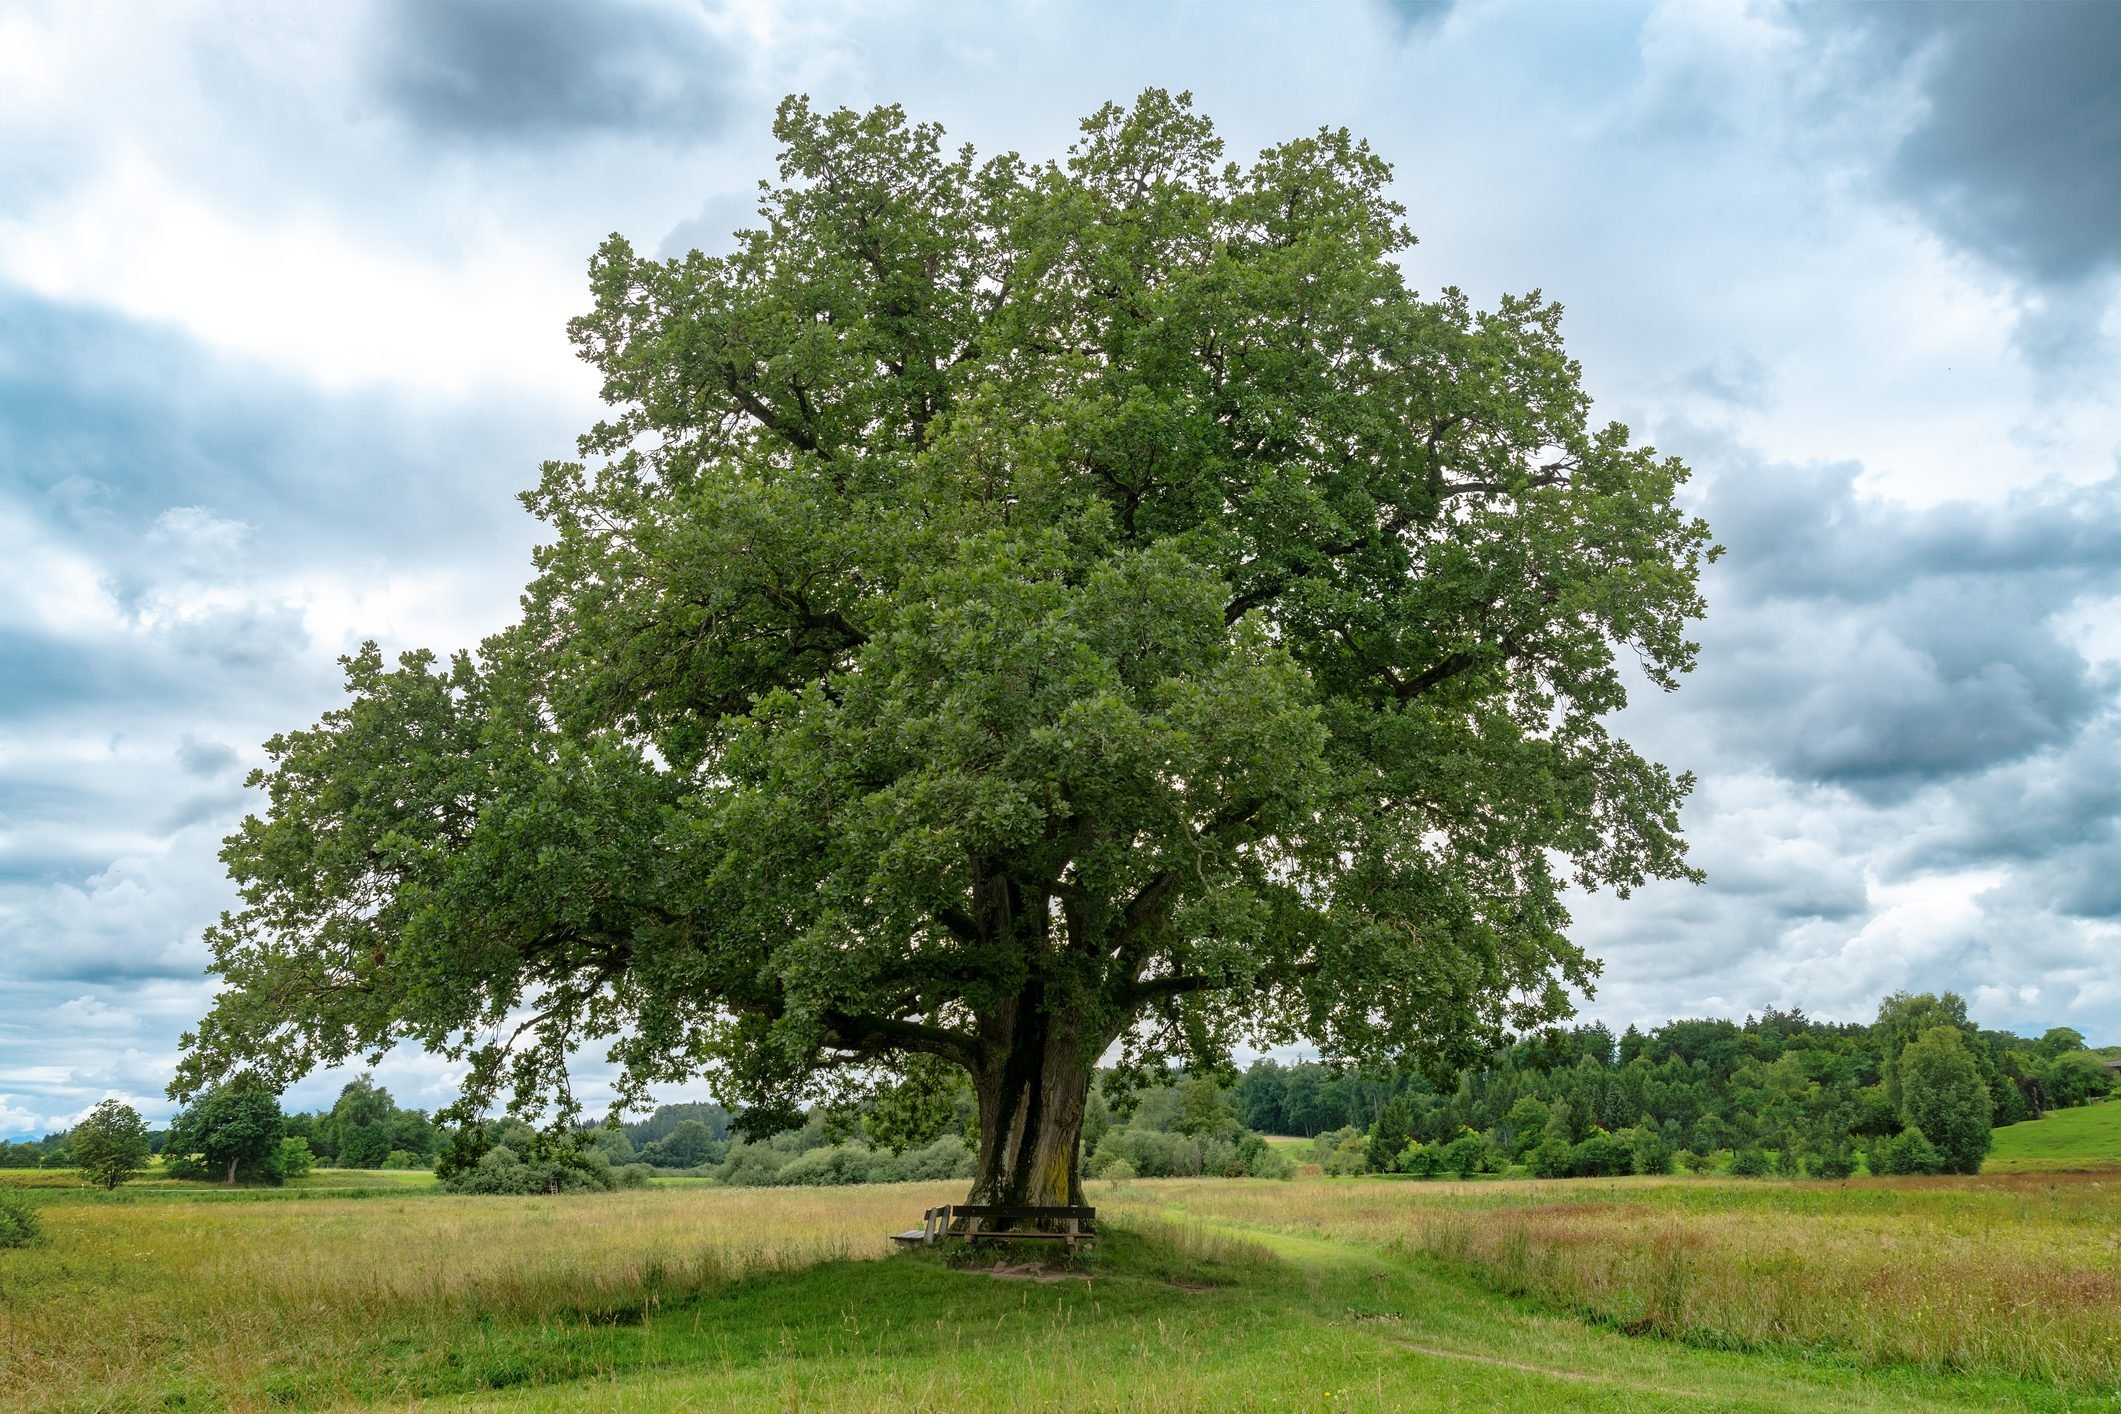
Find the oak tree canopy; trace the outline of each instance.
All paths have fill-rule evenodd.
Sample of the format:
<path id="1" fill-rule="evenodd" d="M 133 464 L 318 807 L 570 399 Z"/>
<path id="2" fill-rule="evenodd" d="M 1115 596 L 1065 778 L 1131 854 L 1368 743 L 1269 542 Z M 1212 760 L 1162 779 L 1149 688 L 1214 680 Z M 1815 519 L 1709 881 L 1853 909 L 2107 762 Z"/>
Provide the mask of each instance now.
<path id="1" fill-rule="evenodd" d="M 407 1040 L 469 1060 L 466 1113 L 500 1094 L 571 1117 L 565 1058 L 607 1040 L 630 1099 L 659 1082 L 705 1074 L 761 1128 L 808 1102 L 961 1068 L 980 1098 L 978 1199 L 1079 1203 L 1078 1136 L 1092 1067 L 1113 1048 L 1134 1065 L 1307 1039 L 1332 1058 L 1463 1058 L 1497 1037 L 1560 1017 L 1597 968 L 1567 937 L 1563 891 L 1690 876 L 1676 816 L 1689 784 L 1608 732 L 1631 679 L 1669 690 L 1690 667 L 1708 529 L 1674 502 L 1685 468 L 1592 421 L 1556 306 L 1533 293 L 1478 312 L 1459 291 L 1412 292 L 1398 263 L 1412 245 L 1386 163 L 1343 129 L 1296 139 L 1236 163 L 1186 97 L 1154 91 L 1094 114 L 1061 160 L 980 159 L 894 108 L 823 113 L 797 97 L 779 108 L 780 174 L 729 255 L 647 259 L 616 235 L 591 260 L 592 309 L 569 327 L 610 411 L 523 499 L 548 528 L 518 622 L 470 653 L 347 659 L 348 704 L 270 743 L 264 805 L 223 851 L 244 903 L 208 934 L 223 990 L 187 1045 L 179 1094 L 245 1068 L 275 1083 Z"/>

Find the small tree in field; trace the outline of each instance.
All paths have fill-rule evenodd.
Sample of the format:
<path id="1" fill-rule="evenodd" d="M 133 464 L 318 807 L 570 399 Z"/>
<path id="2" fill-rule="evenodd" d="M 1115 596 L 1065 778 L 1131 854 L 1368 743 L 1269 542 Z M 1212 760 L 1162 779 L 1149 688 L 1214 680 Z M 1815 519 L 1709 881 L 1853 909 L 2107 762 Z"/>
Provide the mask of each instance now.
<path id="1" fill-rule="evenodd" d="M 1689 785 L 1610 733 L 1631 676 L 1668 690 L 1691 668 L 1708 529 L 1675 502 L 1684 467 L 1596 424 L 1553 305 L 1533 294 L 1479 314 L 1458 291 L 1415 295 L 1400 264 L 1411 243 L 1385 162 L 1345 131 L 1319 131 L 1237 164 L 1187 98 L 1158 91 L 1096 113 L 1059 161 L 976 160 L 894 108 L 824 114 L 793 98 L 779 110 L 780 178 L 730 255 L 648 259 L 615 235 L 591 261 L 591 307 L 570 328 L 611 409 L 526 500 L 550 529 L 518 624 L 453 660 L 365 649 L 345 662 L 350 703 L 269 745 L 265 808 L 223 850 L 246 904 L 208 934 L 220 990 L 173 1083 L 180 1096 L 247 1065 L 277 1082 L 409 1039 L 468 1061 L 461 1118 L 498 1093 L 572 1123 L 564 1066 L 585 1038 L 610 1038 L 629 1105 L 656 1082 L 708 1072 L 754 1134 L 940 1064 L 963 1072 L 978 1102 L 978 1201 L 1079 1204 L 1079 1142 L 1095 1064 L 1116 1046 L 1123 1070 L 1220 1072 L 1235 1046 L 1312 1042 L 1335 1060 L 1451 1062 L 1563 1015 L 1597 968 L 1569 939 L 1562 891 L 1689 876 L 1677 814 Z"/>
<path id="2" fill-rule="evenodd" d="M 1412 1135 L 1413 1121 L 1412 1106 L 1405 1095 L 1396 1095 L 1387 1101 L 1368 1136 L 1366 1154 L 1368 1167 L 1375 1172 L 1390 1172 L 1395 1169 L 1399 1156 L 1406 1148 Z"/>
<path id="3" fill-rule="evenodd" d="M 1919 1130 L 1935 1148 L 1946 1172 L 1977 1173 L 1991 1146 L 1991 1094 L 1959 1028 L 1945 1024 L 1926 1031 L 1900 1053 L 1898 1068 L 1901 1091 L 1901 1116 L 1911 1130 Z"/>
<path id="4" fill-rule="evenodd" d="M 112 1097 L 100 1103 L 70 1134 L 67 1142 L 78 1168 L 90 1183 L 109 1191 L 138 1175 L 147 1165 L 152 1151 L 147 1128 L 140 1114 L 130 1106 Z"/>
<path id="5" fill-rule="evenodd" d="M 245 1076 L 206 1091 L 174 1120 L 165 1147 L 171 1172 L 177 1176 L 214 1178 L 232 1185 L 240 1179 L 277 1184 L 284 1180 L 281 1165 L 284 1120 L 276 1096 Z"/>

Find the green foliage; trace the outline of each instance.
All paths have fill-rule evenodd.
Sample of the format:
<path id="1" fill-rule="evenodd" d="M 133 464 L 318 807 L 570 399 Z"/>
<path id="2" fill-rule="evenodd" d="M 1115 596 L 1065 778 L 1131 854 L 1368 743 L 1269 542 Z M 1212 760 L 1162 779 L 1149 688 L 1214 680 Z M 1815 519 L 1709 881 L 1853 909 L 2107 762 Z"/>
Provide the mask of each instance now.
<path id="1" fill-rule="evenodd" d="M 1766 1177 L 1771 1171 L 1770 1161 L 1764 1150 L 1754 1146 L 1748 1146 L 1734 1153 L 1728 1172 L 1735 1177 Z"/>
<path id="2" fill-rule="evenodd" d="M 284 1180 L 280 1165 L 284 1120 L 276 1096 L 251 1077 L 242 1076 L 204 1092 L 175 1118 L 163 1153 L 171 1176 L 238 1182 L 277 1184 Z"/>
<path id="3" fill-rule="evenodd" d="M 1383 1108 L 1368 1137 L 1367 1164 L 1372 1171 L 1387 1172 L 1393 1169 L 1401 1152 L 1406 1148 L 1412 1133 L 1413 1115 L 1406 1096 L 1394 1096 Z"/>
<path id="4" fill-rule="evenodd" d="M 1856 1173 L 1857 1161 L 1854 1149 L 1846 1140 L 1831 1144 L 1809 1158 L 1809 1170 L 1812 1176 L 1822 1179 L 1845 1179 Z"/>
<path id="5" fill-rule="evenodd" d="M 1948 1161 L 1919 1126 L 1911 1126 L 1898 1135 L 1882 1138 L 1874 1142 L 1868 1156 L 1868 1167 L 1873 1174 L 1885 1176 L 1910 1175 L 1932 1175 L 1946 1172 Z"/>
<path id="6" fill-rule="evenodd" d="M 1536 1148 L 1552 1118 L 1552 1109 L 1534 1095 L 1524 1095 L 1516 1100 L 1497 1127 L 1497 1137 L 1512 1158 L 1521 1158 Z"/>
<path id="7" fill-rule="evenodd" d="M 1440 1170 L 1452 1173 L 1462 1179 L 1494 1170 L 1486 1140 L 1477 1132 L 1467 1129 L 1441 1148 L 1437 1155 L 1437 1165 Z"/>
<path id="8" fill-rule="evenodd" d="M 88 1182 L 109 1191 L 126 1182 L 144 1169 L 152 1152 L 147 1129 L 142 1117 L 130 1106 L 110 1097 L 99 1103 L 68 1136 L 68 1147 L 74 1162 Z"/>
<path id="9" fill-rule="evenodd" d="M 1192 1075 L 1181 1081 L 1176 1088 L 1176 1110 L 1171 1127 L 1178 1133 L 1197 1138 L 1233 1138 L 1241 1128 L 1235 1109 L 1221 1085 L 1212 1076 Z"/>
<path id="10" fill-rule="evenodd" d="M 0 1249 L 27 1247 L 39 1241 L 42 1235 L 41 1218 L 35 1206 L 26 1198 L 18 1194 L 0 1190 Z"/>
<path id="11" fill-rule="evenodd" d="M 224 988 L 186 1045 L 179 1094 L 247 1064 L 276 1081 L 412 1038 L 469 1062 L 461 1120 L 506 1090 L 520 1110 L 565 1093 L 563 1066 L 583 1040 L 609 1038 L 628 1101 L 654 1080 L 704 1069 L 765 1128 L 923 1056 L 964 1068 L 998 1106 L 1004 1065 L 1074 1088 L 1115 1041 L 1131 1064 L 1221 1063 L 1234 1044 L 1310 1036 L 1335 1057 L 1454 1059 L 1562 1015 L 1595 968 L 1566 936 L 1563 891 L 1688 876 L 1677 811 L 1690 786 L 1609 732 L 1635 675 L 1669 689 L 1691 668 L 1708 529 L 1676 503 L 1685 468 L 1596 423 L 1554 304 L 1532 295 L 1477 313 L 1457 291 L 1419 298 L 1399 265 L 1411 242 L 1383 160 L 1346 132 L 1320 131 L 1236 164 L 1188 99 L 1154 90 L 1094 115 L 1058 162 L 976 161 L 895 110 L 821 113 L 795 98 L 780 109 L 781 180 L 731 254 L 653 260 L 615 236 L 591 262 L 591 306 L 569 333 L 601 377 L 610 412 L 525 500 L 550 529 L 518 625 L 455 659 L 364 649 L 345 662 L 349 704 L 267 744 L 266 803 L 223 851 L 246 903 L 207 937 Z M 480 1042 L 533 992 L 542 1018 L 525 1050 Z"/>
<path id="12" fill-rule="evenodd" d="M 277 1170 L 283 1180 L 305 1176 L 313 1170 L 315 1159 L 307 1140 L 299 1136 L 282 1136 L 275 1162 Z"/>
<path id="13" fill-rule="evenodd" d="M 2049 1029 L 2035 1044 L 2034 1049 L 2039 1056 L 2048 1059 L 2054 1059 L 2066 1054 L 2085 1051 L 2087 1046 L 2086 1038 L 2079 1032 L 2070 1027 L 2057 1027 Z"/>
<path id="14" fill-rule="evenodd" d="M 1965 1016 L 1964 1003 L 1949 995 L 1887 998 L 1880 1025 L 1820 1023 L 1796 1011 L 1769 1010 L 1743 1021 L 1681 1020 L 1615 1037 L 1598 1024 L 1534 1033 L 1452 1074 L 1258 1063 L 1236 1083 L 1240 1112 L 1288 1130 L 1322 1132 L 1357 1124 L 1374 1134 L 1385 1113 L 1408 1124 L 1409 1140 L 1390 1161 L 1401 1172 L 1429 1172 L 1437 1151 L 1465 1128 L 1481 1132 L 1498 1157 L 1555 1177 L 1575 1170 L 1574 1149 L 1600 1127 L 1629 1147 L 1636 1172 L 1666 1173 L 1682 1147 L 1696 1156 L 1688 1172 L 1708 1172 L 1718 1151 L 1759 1149 L 1773 1173 L 1832 1175 L 1857 1162 L 1855 1150 L 1899 1133 L 1905 1123 L 1887 1096 L 1885 1050 L 1904 1034 L 1909 1016 Z M 1979 1029 L 1945 1023 L 1972 1059 L 1989 1096 L 2036 1094 L 2049 1107 L 2097 1098 L 2112 1084 L 2101 1057 L 2058 1034 L 2038 1041 Z M 1961 1071 L 1963 1098 L 1977 1111 L 1980 1097 Z"/>
<path id="15" fill-rule="evenodd" d="M 2083 1049 L 2055 1054 L 2039 1074 L 2049 1108 L 2065 1108 L 2078 1106 L 2111 1094 L 2115 1084 L 2115 1074 L 2101 1059 Z"/>
<path id="16" fill-rule="evenodd" d="M 1949 1024 L 1929 1029 L 1907 1044 L 1899 1058 L 1901 1113 L 1910 1131 L 1923 1135 L 1936 1149 L 1945 1172 L 1977 1173 L 1991 1145 L 1991 1096 L 1961 1029 Z"/>
<path id="17" fill-rule="evenodd" d="M 689 1119 L 682 1122 L 669 1134 L 655 1145 L 652 1163 L 657 1167 L 692 1168 L 714 1161 L 723 1147 L 716 1142 L 707 1126 L 699 1120 Z"/>
<path id="18" fill-rule="evenodd" d="M 1530 1156 L 1529 1163 L 1534 1175 L 1543 1178 L 1558 1178 L 1571 1176 L 1574 1171 L 1574 1148 L 1563 1138 L 1551 1134 L 1544 1137 Z"/>
<path id="19" fill-rule="evenodd" d="M 342 1168 L 379 1169 L 394 1144 L 395 1105 L 387 1090 L 376 1084 L 366 1072 L 345 1085 L 329 1116 L 337 1137 L 337 1166 Z"/>
<path id="20" fill-rule="evenodd" d="M 607 1160 L 616 1167 L 635 1161 L 637 1151 L 632 1141 L 623 1129 L 601 1125 L 588 1129 L 584 1135 L 586 1142 L 603 1152 Z"/>
<path id="21" fill-rule="evenodd" d="M 1662 1175 L 1671 1172 L 1675 1157 L 1674 1146 L 1659 1129 L 1643 1127 L 1624 1133 L 1621 1137 L 1629 1144 L 1633 1172 L 1646 1175 Z"/>
<path id="22" fill-rule="evenodd" d="M 1626 1176 L 1634 1171 L 1634 1159 L 1630 1146 L 1601 1128 L 1596 1128 L 1572 1149 L 1568 1167 L 1569 1176 L 1584 1177 Z"/>
<path id="23" fill-rule="evenodd" d="M 977 1104 L 963 1071 L 935 1056 L 910 1057 L 894 1082 L 878 1090 L 864 1116 L 866 1132 L 875 1143 L 896 1153 L 930 1144 L 950 1131 L 974 1139 L 977 1132 Z"/>
<path id="24" fill-rule="evenodd" d="M 688 1102 L 659 1106 L 647 1119 L 623 1123 L 621 1129 L 637 1149 L 659 1141 L 687 1119 L 697 1120 L 706 1125 L 715 1140 L 722 1141 L 729 1137 L 729 1116 L 721 1105 L 709 1102 Z"/>
<path id="25" fill-rule="evenodd" d="M 600 1150 L 588 1148 L 563 1156 L 524 1156 L 505 1144 L 488 1149 L 471 1168 L 452 1174 L 443 1184 L 449 1192 L 460 1194 L 523 1195 L 610 1191 L 618 1187 L 618 1178 Z"/>
<path id="26" fill-rule="evenodd" d="M 1424 1144 L 1411 1141 L 1394 1162 L 1396 1171 L 1424 1179 L 1433 1178 L 1443 1171 L 1441 1146 Z"/>

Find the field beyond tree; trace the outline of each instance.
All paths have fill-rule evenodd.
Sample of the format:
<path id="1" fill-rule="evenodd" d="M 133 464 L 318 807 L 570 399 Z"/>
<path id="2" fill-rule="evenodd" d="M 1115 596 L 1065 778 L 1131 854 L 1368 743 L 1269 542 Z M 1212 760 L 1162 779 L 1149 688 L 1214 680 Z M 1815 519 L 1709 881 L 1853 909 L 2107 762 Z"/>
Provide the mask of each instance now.
<path id="1" fill-rule="evenodd" d="M 2099 1174 L 1805 1182 L 1670 1178 L 1602 1181 L 1422 1183 L 1399 1178 L 1138 1181 L 1091 1186 L 1111 1235 L 1079 1271 L 996 1279 L 991 1254 L 954 1268 L 930 1252 L 892 1253 L 885 1235 L 931 1203 L 962 1197 L 960 1183 L 744 1190 L 665 1180 L 644 1191 L 522 1199 L 445 1197 L 425 1174 L 395 1174 L 341 1197 L 320 1174 L 275 1191 L 147 1182 L 106 1198 L 30 1171 L 6 1176 L 38 1199 L 44 1239 L 0 1255 L 0 1406 L 81 1409 L 443 1402 L 514 1408 L 707 1407 L 1410 1408 L 1494 1405 L 1763 1408 L 2110 1407 L 2121 1381 L 2121 1184 Z"/>

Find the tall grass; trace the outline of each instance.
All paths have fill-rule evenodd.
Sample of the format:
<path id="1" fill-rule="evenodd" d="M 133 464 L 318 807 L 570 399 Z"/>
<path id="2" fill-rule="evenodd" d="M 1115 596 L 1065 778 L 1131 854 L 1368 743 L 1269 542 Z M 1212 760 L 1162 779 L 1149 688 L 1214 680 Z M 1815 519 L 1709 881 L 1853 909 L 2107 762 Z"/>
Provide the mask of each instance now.
<path id="1" fill-rule="evenodd" d="M 231 1392 L 265 1387 L 310 1404 L 339 1384 L 349 1395 L 433 1382 L 433 1369 L 454 1362 L 487 1368 L 467 1374 L 466 1385 L 504 1382 L 510 1362 L 538 1362 L 540 1328 L 625 1325 L 745 1274 L 887 1251 L 887 1233 L 929 1204 L 960 1196 L 962 1185 L 907 1185 L 825 1190 L 670 1190 L 547 1198 L 386 1198 L 227 1202 L 53 1200 L 42 1205 L 45 1241 L 0 1255 L 0 1407 L 144 1407 L 179 1397 L 223 1403 Z M 573 1340 L 560 1369 L 525 1368 L 522 1377 L 564 1377 L 595 1352 Z"/>
<path id="2" fill-rule="evenodd" d="M 1443 1184 L 1361 1182 L 1285 1185 L 1142 1184 L 1118 1202 L 1370 1245 L 1432 1258 L 1499 1289 L 1625 1329 L 1721 1348 L 1816 1347 L 1875 1363 L 2045 1379 L 2069 1386 L 2121 1392 L 2121 1182 L 2091 1174 L 1784 1184 L 1689 1180 Z"/>

